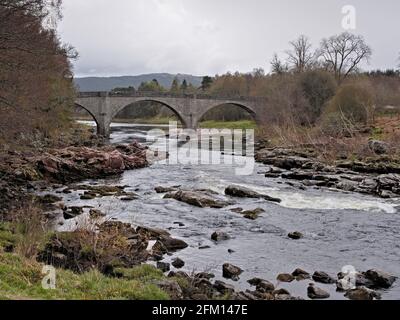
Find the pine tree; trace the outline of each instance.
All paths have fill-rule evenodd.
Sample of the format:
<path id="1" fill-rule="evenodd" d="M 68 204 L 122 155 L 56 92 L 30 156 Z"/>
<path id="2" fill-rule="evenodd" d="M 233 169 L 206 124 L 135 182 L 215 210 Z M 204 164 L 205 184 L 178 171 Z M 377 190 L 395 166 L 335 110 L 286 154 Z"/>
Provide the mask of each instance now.
<path id="1" fill-rule="evenodd" d="M 201 87 L 202 90 L 205 91 L 210 88 L 213 82 L 213 79 L 212 78 L 208 76 L 204 76 L 202 80 Z"/>
<path id="2" fill-rule="evenodd" d="M 178 93 L 179 91 L 179 81 L 177 77 L 176 76 L 173 80 L 170 90 L 171 93 Z"/>
<path id="3" fill-rule="evenodd" d="M 181 86 L 181 90 L 183 93 L 187 93 L 186 92 L 188 88 L 188 85 L 186 79 L 184 79 Z"/>

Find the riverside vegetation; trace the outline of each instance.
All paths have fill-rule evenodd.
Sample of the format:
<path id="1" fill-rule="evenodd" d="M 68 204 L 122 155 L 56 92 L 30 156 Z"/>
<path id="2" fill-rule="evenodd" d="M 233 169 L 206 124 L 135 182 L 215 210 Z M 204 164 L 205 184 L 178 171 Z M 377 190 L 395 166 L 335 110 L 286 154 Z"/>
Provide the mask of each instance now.
<path id="1" fill-rule="evenodd" d="M 112 146 L 89 130 L 74 123 L 71 112 L 75 95 L 72 79 L 71 60 L 78 57 L 73 47 L 60 43 L 54 27 L 46 22 L 50 14 L 61 18 L 60 1 L 49 3 L 43 0 L 0 0 L 0 66 L 0 292 L 1 299 L 228 299 L 299 299 L 265 279 L 250 279 L 249 283 L 256 290 L 238 291 L 232 286 L 219 280 L 212 281 L 214 275 L 205 272 L 189 273 L 169 270 L 170 266 L 161 261 L 166 254 L 184 249 L 188 244 L 153 226 L 132 226 L 116 221 L 104 221 L 102 212 L 91 210 L 92 223 L 86 227 L 69 232 L 55 232 L 51 225 L 54 212 L 60 209 L 66 221 L 82 214 L 82 208 L 66 207 L 59 196 L 53 194 L 37 195 L 49 186 L 62 187 L 65 194 L 74 189 L 84 190 L 83 197 L 89 198 L 113 195 L 124 201 L 135 199 L 135 193 L 124 192 L 124 186 L 110 186 L 98 187 L 77 185 L 82 179 L 115 176 L 125 171 L 148 166 L 144 147 L 137 143 Z M 168 90 L 172 93 L 188 93 L 199 92 L 232 97 L 249 96 L 267 96 L 274 112 L 262 115 L 262 126 L 258 127 L 257 160 L 271 166 L 265 177 L 294 180 L 300 189 L 309 186 L 365 193 L 384 198 L 394 198 L 400 195 L 400 115 L 400 79 L 398 71 L 362 73 L 343 56 L 343 69 L 338 69 L 323 55 L 314 55 L 306 36 L 292 42 L 286 63 L 274 56 L 271 75 L 260 69 L 248 74 L 236 73 L 204 78 L 200 89 L 184 81 L 180 85 L 176 79 Z M 316 282 L 335 285 L 350 299 L 379 299 L 377 290 L 390 288 L 396 280 L 395 276 L 376 269 L 356 273 L 357 289 L 349 290 L 343 287 L 344 274 L 340 273 L 335 277 L 320 271 L 312 273 L 297 268 L 292 273 L 277 275 L 278 282 L 307 281 L 312 278 Z M 203 123 L 204 127 L 254 128 L 251 118 L 239 108 L 224 106 L 207 115 Z M 160 186 L 156 191 L 174 199 L 198 206 L 216 208 L 227 205 L 210 190 L 184 190 Z M 362 38 L 345 33 L 322 41 L 320 51 L 328 55 L 340 43 L 347 49 L 355 45 L 359 48 L 352 54 L 362 54 L 357 61 L 367 60 L 372 53 Z M 56 290 L 42 289 L 42 266 L 49 263 L 56 267 Z M 260 198 L 276 202 L 281 200 L 234 186 L 227 186 L 226 196 Z M 226 279 L 238 279 L 243 270 L 236 266 L 225 263 L 220 269 Z M 312 299 L 327 298 L 329 294 L 313 284 L 308 287 L 307 296 Z M 143 91 L 165 91 L 155 80 L 138 87 Z M 235 209 L 247 219 L 256 219 L 262 210 L 249 211 Z M 218 233 L 211 235 L 216 242 L 228 239 L 227 235 Z M 149 116 L 160 115 L 156 107 L 147 104 Z M 287 236 L 294 240 L 302 238 L 302 233 L 294 232 Z M 177 259 L 174 263 L 178 267 L 185 263 Z M 130 87 L 115 90 L 135 90 Z M 148 250 L 150 242 L 156 243 Z M 163 116 L 171 117 L 166 111 Z"/>

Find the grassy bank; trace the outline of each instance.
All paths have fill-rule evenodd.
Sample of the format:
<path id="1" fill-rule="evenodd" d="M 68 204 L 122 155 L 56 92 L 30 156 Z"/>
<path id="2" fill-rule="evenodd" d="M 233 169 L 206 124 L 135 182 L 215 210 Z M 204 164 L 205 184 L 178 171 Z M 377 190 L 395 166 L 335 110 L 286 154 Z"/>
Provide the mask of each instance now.
<path id="1" fill-rule="evenodd" d="M 0 299 L 14 299 L 18 300 L 35 299 L 55 299 L 104 300 L 113 299 L 148 300 L 152 299 L 161 300 L 169 299 L 168 295 L 153 283 L 164 277 L 161 271 L 150 265 L 143 265 L 130 269 L 123 269 L 119 272 L 124 275 L 120 278 L 108 277 L 95 270 L 80 274 L 61 269 L 56 269 L 56 288 L 47 290 L 42 287 L 42 281 L 45 275 L 42 274 L 43 264 L 37 262 L 32 258 L 26 258 L 19 252 L 18 247 L 19 236 L 14 233 L 8 224 L 0 223 Z M 9 248 L 15 246 L 15 248 L 12 253 L 8 252 Z"/>
<path id="2" fill-rule="evenodd" d="M 257 127 L 256 123 L 250 120 L 232 121 L 221 121 L 212 120 L 208 121 L 204 121 L 200 123 L 200 128 L 217 128 L 238 129 L 256 129 Z M 114 119 L 113 122 L 120 123 L 131 123 L 148 124 L 152 124 L 156 125 L 161 124 L 169 124 L 170 121 L 180 121 L 174 118 L 162 117 L 156 117 L 152 118 L 148 118 L 142 119 L 138 118 L 132 119 Z M 74 119 L 79 120 L 91 121 L 93 119 L 89 117 L 80 117 Z"/>
<path id="3" fill-rule="evenodd" d="M 56 289 L 45 289 L 41 286 L 44 275 L 42 272 L 43 265 L 33 260 L 26 259 L 16 254 L 0 252 L 0 299 L 10 299 L 14 300 L 29 299 L 60 299 L 99 300 L 118 299 L 141 300 L 163 300 L 168 299 L 168 295 L 150 281 L 162 278 L 162 274 L 158 270 L 151 266 L 144 265 L 137 267 L 130 272 L 130 278 L 115 278 L 107 277 L 95 270 L 87 272 L 83 274 L 76 274 L 70 271 L 60 269 L 56 269 Z"/>
<path id="4" fill-rule="evenodd" d="M 262 140 L 269 142 L 265 146 L 272 147 L 280 147 L 303 150 L 305 149 L 312 150 L 320 161 L 332 164 L 339 160 L 360 161 L 366 162 L 382 161 L 386 162 L 390 165 L 399 161 L 400 153 L 400 117 L 396 116 L 377 116 L 372 123 L 359 128 L 355 127 L 348 135 L 341 135 L 333 136 L 325 132 L 321 126 L 308 127 L 296 126 L 270 126 L 269 128 L 260 130 L 259 134 Z M 386 149 L 383 154 L 375 153 L 369 146 L 372 140 L 377 140 L 383 143 Z"/>
<path id="5" fill-rule="evenodd" d="M 200 127 L 203 128 L 211 128 L 242 129 L 256 129 L 257 127 L 256 123 L 255 122 L 250 120 L 232 121 L 219 121 L 212 120 L 208 121 L 204 121 L 200 123 Z"/>

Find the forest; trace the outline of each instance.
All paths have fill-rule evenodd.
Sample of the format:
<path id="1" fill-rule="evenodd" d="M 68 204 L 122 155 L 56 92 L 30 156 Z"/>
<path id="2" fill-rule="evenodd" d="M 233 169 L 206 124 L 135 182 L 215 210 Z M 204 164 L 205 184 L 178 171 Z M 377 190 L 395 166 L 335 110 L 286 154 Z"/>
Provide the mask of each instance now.
<path id="1" fill-rule="evenodd" d="M 56 23 L 61 17 L 61 1 L 33 0 L 0 0 L 0 149 L 12 148 L 18 145 L 34 146 L 38 142 L 53 138 L 69 126 L 69 115 L 68 111 L 73 103 L 75 92 L 72 81 L 71 60 L 77 58 L 77 53 L 73 47 L 61 42 L 56 32 Z"/>

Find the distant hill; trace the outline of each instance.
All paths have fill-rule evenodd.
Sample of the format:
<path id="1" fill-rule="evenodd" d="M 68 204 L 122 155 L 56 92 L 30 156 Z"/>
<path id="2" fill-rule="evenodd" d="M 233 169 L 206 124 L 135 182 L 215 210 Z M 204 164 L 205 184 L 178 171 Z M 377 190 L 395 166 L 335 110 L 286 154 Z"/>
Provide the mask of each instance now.
<path id="1" fill-rule="evenodd" d="M 74 80 L 79 90 L 83 92 L 88 91 L 109 91 L 117 87 L 127 87 L 132 86 L 137 89 L 142 82 L 150 81 L 156 79 L 163 86 L 169 89 L 171 85 L 174 78 L 177 77 L 181 83 L 185 78 L 188 83 L 192 83 L 194 86 L 199 87 L 202 81 L 202 77 L 198 76 L 179 74 L 175 75 L 166 73 L 155 73 L 153 74 L 148 74 L 133 76 L 105 77 L 89 77 L 75 78 Z"/>

